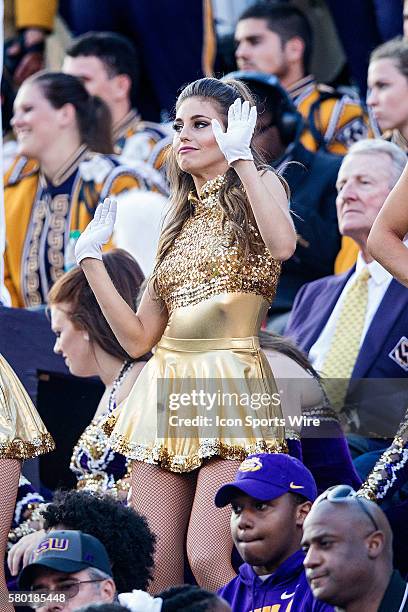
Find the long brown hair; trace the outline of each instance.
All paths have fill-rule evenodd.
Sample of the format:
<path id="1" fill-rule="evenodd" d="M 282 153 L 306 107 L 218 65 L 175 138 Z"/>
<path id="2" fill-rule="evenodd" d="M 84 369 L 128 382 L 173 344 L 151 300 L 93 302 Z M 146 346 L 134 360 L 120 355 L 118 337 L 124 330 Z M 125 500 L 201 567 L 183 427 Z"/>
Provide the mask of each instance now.
<path id="1" fill-rule="evenodd" d="M 264 330 L 260 330 L 259 335 L 260 345 L 262 349 L 271 350 L 282 354 L 296 362 L 301 367 L 315 378 L 319 380 L 320 378 L 318 374 L 305 354 L 291 341 L 287 338 L 277 334 Z"/>
<path id="2" fill-rule="evenodd" d="M 167 154 L 167 173 L 170 185 L 170 209 L 165 221 L 165 226 L 160 238 L 155 268 L 152 277 L 153 287 L 158 295 L 157 274 L 157 270 L 174 241 L 179 234 L 184 223 L 191 214 L 191 210 L 188 204 L 188 194 L 195 189 L 193 177 L 180 169 L 173 148 L 169 147 Z M 254 244 L 249 237 L 254 235 L 252 229 L 256 224 L 252 210 L 237 173 L 231 167 L 226 174 L 226 180 L 220 191 L 219 200 L 223 213 L 223 219 L 229 221 L 235 239 L 242 249 L 245 259 L 251 251 L 264 247 L 262 243 Z M 184 88 L 177 100 L 176 111 L 185 100 L 194 97 L 205 99 L 213 102 L 226 127 L 229 108 L 238 97 L 243 101 L 247 100 L 254 106 L 255 101 L 250 91 L 243 82 L 231 79 L 220 80 L 213 78 L 202 78 L 191 83 Z M 275 171 L 265 165 L 265 161 L 258 150 L 251 143 L 251 149 L 256 167 L 260 169 Z M 289 190 L 286 182 L 283 178 L 279 177 L 288 195 Z"/>
<path id="3" fill-rule="evenodd" d="M 128 361 L 134 360 L 126 352 L 119 343 L 106 320 L 81 268 L 77 267 L 68 272 L 58 279 L 51 289 L 48 295 L 48 306 L 66 303 L 70 306 L 67 314 L 76 328 L 86 330 L 92 342 L 98 345 L 111 356 Z M 143 272 L 134 258 L 126 251 L 122 249 L 114 249 L 103 254 L 103 261 L 110 277 L 118 292 L 132 309 L 136 311 L 136 300 L 139 289 L 144 279 Z"/>

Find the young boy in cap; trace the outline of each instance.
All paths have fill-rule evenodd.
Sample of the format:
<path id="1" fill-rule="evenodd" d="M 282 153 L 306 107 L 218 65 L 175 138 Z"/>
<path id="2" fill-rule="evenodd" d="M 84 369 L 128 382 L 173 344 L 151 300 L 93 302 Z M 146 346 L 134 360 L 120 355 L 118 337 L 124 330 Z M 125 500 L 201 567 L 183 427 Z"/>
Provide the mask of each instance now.
<path id="1" fill-rule="evenodd" d="M 21 572 L 18 583 L 21 591 L 32 591 L 33 602 L 35 602 L 35 596 L 42 597 L 43 605 L 35 605 L 36 609 L 43 612 L 48 611 L 59 611 L 70 612 L 82 606 L 93 603 L 112 603 L 115 598 L 116 588 L 107 552 L 105 548 L 99 540 L 94 537 L 79 531 L 56 531 L 49 532 L 39 544 L 33 555 L 33 560 Z"/>
<path id="2" fill-rule="evenodd" d="M 332 612 L 332 607 L 314 598 L 308 585 L 303 566 L 304 554 L 300 549 L 303 523 L 317 495 L 317 488 L 311 472 L 297 459 L 285 454 L 253 454 L 240 464 L 235 481 L 225 485 L 216 493 L 215 504 L 220 508 L 230 503 L 232 508 L 231 531 L 235 546 L 245 563 L 240 568 L 238 576 L 220 590 L 219 594 L 231 605 L 233 612 L 301 612 Z"/>

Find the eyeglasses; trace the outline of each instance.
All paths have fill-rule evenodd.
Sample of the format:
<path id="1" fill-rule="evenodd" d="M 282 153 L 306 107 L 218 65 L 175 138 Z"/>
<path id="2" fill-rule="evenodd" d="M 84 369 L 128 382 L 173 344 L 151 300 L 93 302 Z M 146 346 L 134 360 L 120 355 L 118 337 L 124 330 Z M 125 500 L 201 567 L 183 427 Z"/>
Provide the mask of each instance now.
<path id="1" fill-rule="evenodd" d="M 355 490 L 349 485 L 336 485 L 328 489 L 317 498 L 314 503 L 317 504 L 324 500 L 326 500 L 334 503 L 339 502 L 356 502 L 361 509 L 370 520 L 375 530 L 378 532 L 379 528 L 374 518 L 371 513 L 360 498 Z"/>
<path id="2" fill-rule="evenodd" d="M 64 596 L 64 600 L 72 599 L 79 593 L 80 585 L 92 583 L 102 582 L 106 579 L 95 579 L 93 580 L 77 581 L 75 580 L 63 582 L 59 584 L 53 589 L 49 588 L 44 588 L 43 586 L 35 587 L 36 586 L 31 587 L 30 591 L 34 593 L 39 595 L 43 594 L 47 596 L 51 594 L 60 594 Z M 41 607 L 45 604 L 42 602 L 37 602 L 37 604 L 30 603 L 30 607 Z"/>

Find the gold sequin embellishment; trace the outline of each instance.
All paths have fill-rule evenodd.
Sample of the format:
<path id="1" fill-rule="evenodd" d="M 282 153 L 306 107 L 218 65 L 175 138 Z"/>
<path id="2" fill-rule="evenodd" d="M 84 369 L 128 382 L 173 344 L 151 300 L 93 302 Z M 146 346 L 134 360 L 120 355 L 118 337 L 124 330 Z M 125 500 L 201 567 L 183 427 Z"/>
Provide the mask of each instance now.
<path id="1" fill-rule="evenodd" d="M 259 253 L 251 250 L 246 260 L 235 238 L 229 222 L 224 220 L 223 212 L 219 203 L 219 192 L 225 181 L 225 176 L 217 176 L 202 187 L 199 199 L 190 195 L 190 201 L 194 206 L 194 214 L 186 220 L 181 231 L 158 268 L 157 273 L 160 295 L 165 302 L 169 313 L 176 308 L 193 305 L 220 293 L 251 293 L 262 296 L 269 302 L 273 301 L 280 272 L 281 263 L 273 258 L 265 246 Z M 257 228 L 252 228 L 253 238 L 260 240 Z"/>

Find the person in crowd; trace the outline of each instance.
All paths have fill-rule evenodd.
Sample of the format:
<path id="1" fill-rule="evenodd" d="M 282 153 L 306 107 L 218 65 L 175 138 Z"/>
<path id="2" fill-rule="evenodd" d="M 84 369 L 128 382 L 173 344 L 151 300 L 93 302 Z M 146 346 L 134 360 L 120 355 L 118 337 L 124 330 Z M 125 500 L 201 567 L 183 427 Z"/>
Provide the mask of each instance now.
<path id="1" fill-rule="evenodd" d="M 288 609 L 309 611 L 313 610 L 330 611 L 331 607 L 315 602 L 308 585 L 303 567 L 304 555 L 300 549 L 304 521 L 317 495 L 316 484 L 310 471 L 296 458 L 280 454 L 268 455 L 263 453 L 251 455 L 241 463 L 234 481 L 223 485 L 215 495 L 215 504 L 219 507 L 231 506 L 231 532 L 237 550 L 244 562 L 236 577 L 217 592 L 231 605 L 233 611 L 273 609 L 281 604 Z"/>
<path id="2" fill-rule="evenodd" d="M 19 588 L 24 591 L 31 591 L 33 599 L 37 593 L 40 598 L 42 593 L 46 592 L 48 596 L 43 605 L 36 605 L 36 609 L 42 612 L 47 612 L 63 610 L 70 612 L 85 604 L 92 603 L 113 603 L 116 593 L 116 587 L 110 560 L 104 545 L 96 538 L 80 531 L 68 530 L 56 530 L 43 537 L 35 551 L 33 559 L 22 571 L 19 577 Z"/>
<path id="3" fill-rule="evenodd" d="M 82 270 L 78 267 L 63 275 L 51 288 L 48 299 L 52 329 L 56 335 L 54 351 L 63 356 L 71 374 L 83 377 L 98 376 L 105 385 L 105 390 L 92 421 L 81 436 L 73 451 L 71 462 L 71 468 L 78 479 L 76 488 L 96 492 L 108 492 L 125 500 L 128 493 L 130 476 L 130 462 L 122 455 L 114 452 L 107 446 L 108 439 L 103 429 L 104 424 L 114 412 L 118 413 L 123 402 L 130 392 L 148 357 L 142 356 L 135 360 L 122 348 L 105 319 Z M 130 254 L 120 249 L 114 249 L 103 255 L 103 261 L 110 277 L 120 295 L 132 309 L 136 311 L 136 298 L 144 278 L 140 267 Z"/>
<path id="4" fill-rule="evenodd" d="M 187 0 L 178 0 L 177 8 L 166 0 L 135 0 L 119 3 L 114 0 L 106 0 L 101 4 L 100 0 L 60 0 L 60 10 L 74 36 L 78 36 L 91 31 L 112 31 L 123 34 L 135 42 L 140 60 L 140 75 L 141 79 L 137 94 L 137 105 L 143 118 L 155 121 L 168 121 L 173 112 L 175 100 L 181 88 L 187 83 L 202 76 L 212 74 L 216 45 L 212 7 L 212 1 L 194 2 Z"/>
<path id="5" fill-rule="evenodd" d="M 408 94 L 408 40 L 401 38 L 396 38 L 376 48 L 371 54 L 368 72 L 368 90 L 367 103 L 376 122 L 386 138 L 394 142 L 408 153 L 408 112 L 403 101 Z"/>
<path id="6" fill-rule="evenodd" d="M 130 462 L 122 455 L 111 451 L 107 444 L 108 439 L 103 430 L 103 424 L 128 395 L 147 358 L 136 361 L 130 358 L 118 343 L 101 311 L 81 269 L 75 268 L 58 279 L 48 295 L 52 330 L 56 333 L 55 353 L 62 354 L 71 373 L 76 376 L 98 376 L 106 386 L 95 415 L 74 448 L 70 466 L 77 479 L 77 489 L 93 492 L 108 493 L 122 500 L 126 500 L 129 488 L 130 474 Z M 136 310 L 136 297 L 143 280 L 143 275 L 136 261 L 126 251 L 114 249 L 103 255 L 105 265 L 119 292 L 130 306 Z M 20 484 L 13 528 L 9 535 L 9 541 L 12 545 L 22 537 L 41 528 L 38 512 L 38 504 L 44 500 L 33 491 L 28 491 L 28 484 Z"/>
<path id="7" fill-rule="evenodd" d="M 408 153 L 408 118 L 403 101 L 408 90 L 408 39 L 402 39 L 389 42 L 375 50 L 371 57 L 369 76 L 371 91 L 369 102 L 381 126 L 385 129 L 392 129 L 392 140 Z M 371 254 L 377 260 L 397 279 L 404 285 L 408 287 L 407 260 L 407 249 L 403 242 L 408 231 L 408 216 L 405 212 L 406 193 L 408 182 L 408 171 L 404 170 L 400 180 L 392 191 L 374 224 L 369 236 L 368 247 Z"/>
<path id="8" fill-rule="evenodd" d="M 271 367 L 279 391 L 283 416 L 288 429 L 293 418 L 303 418 L 301 425 L 292 425 L 292 433 L 287 432 L 287 438 L 290 454 L 302 460 L 313 475 L 319 493 L 340 481 L 359 488 L 361 481 L 354 468 L 345 438 L 337 415 L 331 408 L 319 376 L 305 355 L 292 343 L 286 338 L 260 330 L 260 344 Z M 320 425 L 316 425 L 306 419 L 318 419 Z M 300 437 L 300 448 L 297 446 Z"/>
<path id="9" fill-rule="evenodd" d="M 298 237 L 296 250 L 293 256 L 283 264 L 276 296 L 269 311 L 269 327 L 279 333 L 283 331 L 297 292 L 303 284 L 333 273 L 335 260 L 340 247 L 340 236 L 338 228 L 336 209 L 336 181 L 341 162 L 341 157 L 332 155 L 321 150 L 314 152 L 308 150 L 301 144 L 300 139 L 304 123 L 290 98 L 274 75 L 241 71 L 229 76 L 243 81 L 249 88 L 257 100 L 257 104 L 260 111 L 254 142 L 262 151 L 268 163 L 276 169 L 282 168 L 283 174 L 288 183 L 291 194 L 291 210 Z"/>
<path id="10" fill-rule="evenodd" d="M 392 439 L 405 411 L 405 406 L 399 406 L 396 395 L 385 420 L 384 413 L 387 394 L 391 395 L 393 384 L 390 380 L 390 388 L 384 389 L 384 379 L 406 378 L 407 370 L 404 361 L 399 356 L 405 340 L 407 295 L 404 288 L 377 262 L 373 260 L 367 249 L 367 238 L 375 219 L 382 207 L 386 198 L 402 172 L 406 162 L 404 153 L 394 144 L 381 140 L 367 140 L 354 144 L 344 159 L 339 172 L 337 184 L 338 191 L 337 206 L 340 234 L 352 237 L 360 248 L 356 266 L 346 274 L 324 278 L 304 286 L 297 295 L 285 334 L 290 337 L 307 353 L 314 368 L 333 382 L 339 381 L 339 386 L 333 390 L 335 408 L 343 413 L 355 430 Z M 356 380 L 366 378 L 382 378 L 382 390 L 373 383 L 364 389 Z M 387 445 L 378 440 L 380 449 Z M 354 401 L 360 406 L 355 410 Z"/>
<path id="11" fill-rule="evenodd" d="M 99 198 L 129 189 L 148 188 L 147 181 L 134 169 L 120 165 L 117 160 L 106 154 L 112 151 L 109 111 L 100 99 L 90 96 L 77 78 L 65 74 L 42 72 L 33 76 L 22 85 L 16 98 L 13 122 L 20 155 L 5 176 L 5 219 L 6 223 L 5 284 L 11 296 L 13 306 L 24 307 L 44 305 L 50 287 L 64 272 L 64 264 L 72 266 L 75 261 L 66 261 L 70 231 L 81 231 L 92 218 Z"/>
<path id="12" fill-rule="evenodd" d="M 1 509 L 0 550 L 0 559 L 4 560 L 8 541 L 8 537 L 14 514 L 22 460 L 38 456 L 54 449 L 54 443 L 37 413 L 28 395 L 14 372 L 4 358 L 0 354 L 0 415 L 1 419 L 0 436 L 0 505 Z M 3 594 L 7 593 L 3 561 L 0 562 L 0 590 Z M 2 599 L 0 606 L 1 612 L 11 612 L 14 608 Z"/>
<path id="13" fill-rule="evenodd" d="M 154 547 L 156 539 L 144 518 L 129 507 L 125 506 L 110 496 L 86 491 L 61 491 L 56 493 L 53 500 L 42 512 L 45 529 L 26 537 L 26 542 L 21 541 L 9 552 L 8 563 L 12 575 L 17 575 L 21 565 L 27 565 L 33 552 L 41 540 L 56 529 L 77 530 L 97 538 L 107 550 L 112 567 L 115 584 L 118 592 L 129 592 L 133 589 L 146 590 L 151 579 L 154 565 L 153 558 Z"/>
<path id="14" fill-rule="evenodd" d="M 89 32 L 76 39 L 67 50 L 66 55 L 62 68 L 63 72 L 75 76 L 81 80 L 90 95 L 99 96 L 108 106 L 112 116 L 113 130 L 114 151 L 128 161 L 135 160 L 147 162 L 155 144 L 168 135 L 163 126 L 156 123 L 143 121 L 134 105 L 135 101 L 136 91 L 139 85 L 139 63 L 136 50 L 130 40 L 118 34 L 110 32 Z"/>
<path id="15" fill-rule="evenodd" d="M 309 65 L 313 44 L 311 27 L 305 15 L 296 7 L 272 3 L 258 2 L 245 10 L 239 18 L 235 32 L 237 65 L 240 70 L 249 70 L 276 75 L 289 94 L 297 108 L 306 121 L 306 129 L 302 135 L 301 143 L 307 148 L 313 151 L 323 148 L 332 153 L 344 154 L 354 142 L 369 135 L 368 120 L 360 102 L 325 85 L 318 84 L 309 72 Z"/>
<path id="16" fill-rule="evenodd" d="M 257 414 L 271 420 L 281 414 L 271 371 L 259 349 L 258 330 L 276 289 L 281 262 L 293 254 L 296 238 L 288 208 L 287 183 L 272 171 L 259 171 L 259 156 L 250 144 L 256 121 L 256 108 L 249 92 L 242 82 L 204 78 L 187 85 L 177 100 L 173 144 L 168 161 L 172 200 L 171 212 L 160 241 L 155 269 L 136 315 L 123 301 L 113 287 L 101 260 L 101 246 L 112 233 L 115 219 L 115 205 L 108 199 L 100 206 L 94 221 L 77 242 L 76 255 L 106 318 L 122 346 L 135 358 L 158 344 L 154 355 L 142 372 L 113 428 L 110 443 L 113 449 L 134 460 L 132 468 L 132 506 L 145 515 L 158 538 L 154 592 L 171 585 L 183 583 L 184 540 L 187 532 L 187 551 L 193 572 L 200 586 L 213 589 L 235 574 L 230 563 L 231 546 L 226 511 L 215 514 L 208 497 L 225 478 L 234 474 L 237 468 L 235 460 L 246 456 L 254 447 L 271 452 L 285 449 L 284 432 L 278 421 L 264 432 L 244 421 L 245 409 L 241 404 L 239 410 L 244 428 L 235 432 L 223 428 L 222 424 L 233 404 L 221 400 L 218 412 L 224 419 L 210 421 L 210 427 L 185 424 L 183 419 L 170 420 L 169 401 L 185 392 L 211 391 L 211 380 L 217 380 L 219 393 L 250 394 L 261 374 L 263 389 L 269 393 L 269 399 Z M 203 533 L 202 520 L 212 527 Z M 164 407 L 157 419 L 157 402 Z M 166 498 L 165 509 L 160 501 Z"/>
<path id="17" fill-rule="evenodd" d="M 302 547 L 306 555 L 304 562 L 307 578 L 314 595 L 317 599 L 348 612 L 363 610 L 381 612 L 406 612 L 408 608 L 408 586 L 397 571 L 393 570 L 392 533 L 386 517 L 382 511 L 376 504 L 358 496 L 350 487 L 339 485 L 324 493 L 316 500 L 304 522 L 304 529 Z"/>

